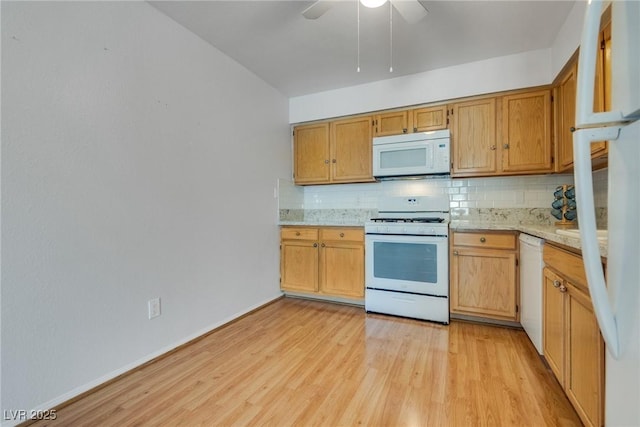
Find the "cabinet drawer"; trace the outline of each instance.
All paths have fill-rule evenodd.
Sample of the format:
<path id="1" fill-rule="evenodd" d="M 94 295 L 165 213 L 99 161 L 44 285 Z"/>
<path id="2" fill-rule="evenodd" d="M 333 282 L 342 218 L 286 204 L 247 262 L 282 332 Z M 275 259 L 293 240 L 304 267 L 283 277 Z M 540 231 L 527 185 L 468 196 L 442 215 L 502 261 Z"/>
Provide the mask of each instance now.
<path id="1" fill-rule="evenodd" d="M 543 259 L 546 266 L 562 274 L 565 277 L 575 286 L 588 293 L 587 280 L 582 257 L 551 245 L 545 243 L 543 251 Z"/>
<path id="2" fill-rule="evenodd" d="M 481 248 L 506 249 L 516 249 L 517 241 L 515 233 L 500 233 L 488 232 L 484 233 L 480 232 L 453 232 L 453 246 L 465 246 Z"/>
<path id="3" fill-rule="evenodd" d="M 324 241 L 328 240 L 341 241 L 355 241 L 359 242 L 364 241 L 364 232 L 362 228 L 322 228 L 320 231 L 320 239 Z"/>
<path id="4" fill-rule="evenodd" d="M 318 228 L 292 227 L 290 228 L 281 228 L 281 240 L 318 240 Z"/>

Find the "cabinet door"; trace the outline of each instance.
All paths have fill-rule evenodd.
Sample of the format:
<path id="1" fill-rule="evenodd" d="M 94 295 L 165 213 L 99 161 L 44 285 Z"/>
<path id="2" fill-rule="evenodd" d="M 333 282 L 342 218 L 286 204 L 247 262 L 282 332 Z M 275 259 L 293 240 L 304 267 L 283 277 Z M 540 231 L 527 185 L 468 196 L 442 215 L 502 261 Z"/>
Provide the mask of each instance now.
<path id="1" fill-rule="evenodd" d="M 327 183 L 330 178 L 330 168 L 329 161 L 330 157 L 329 140 L 329 123 L 321 123 L 317 124 L 299 126 L 294 129 L 294 180 L 296 184 Z"/>
<path id="2" fill-rule="evenodd" d="M 317 241 L 307 240 L 283 240 L 281 243 L 281 288 L 285 290 L 309 292 L 314 292 L 318 291 L 318 263 L 319 257 Z"/>
<path id="3" fill-rule="evenodd" d="M 471 250 L 460 247 L 454 247 L 451 263 L 451 312 L 489 317 L 506 320 L 517 320 L 516 295 L 517 297 L 516 257 L 515 253 L 496 250 Z"/>
<path id="4" fill-rule="evenodd" d="M 339 296 L 363 298 L 364 294 L 364 247 L 362 243 L 334 242 L 328 241 L 321 243 L 320 258 L 320 289 L 323 294 L 327 294 Z"/>
<path id="5" fill-rule="evenodd" d="M 589 297 L 580 291 L 570 283 L 567 283 L 567 305 L 566 310 L 567 338 L 567 367 L 565 389 L 567 395 L 586 426 L 603 426 L 603 414 L 604 380 L 603 376 L 604 368 L 604 345 Z"/>
<path id="6" fill-rule="evenodd" d="M 550 90 L 537 91 L 505 96 L 502 100 L 503 111 L 502 168 L 503 172 L 552 172 L 551 113 Z"/>
<path id="7" fill-rule="evenodd" d="M 375 136 L 386 136 L 407 133 L 408 129 L 408 113 L 407 109 L 402 111 L 399 111 L 376 115 L 375 118 Z"/>
<path id="8" fill-rule="evenodd" d="M 573 165 L 573 136 L 571 130 L 575 125 L 577 63 L 574 62 L 571 66 L 565 73 L 556 89 L 556 93 L 554 105 L 556 112 L 556 171 L 561 172 L 570 169 Z"/>
<path id="9" fill-rule="evenodd" d="M 359 118 L 336 121 L 331 123 L 331 180 L 334 182 L 354 182 L 373 181 L 372 170 L 372 134 L 371 117 L 361 117 Z"/>
<path id="10" fill-rule="evenodd" d="M 452 157 L 452 176 L 479 175 L 488 175 L 497 173 L 496 164 L 497 143 L 496 136 L 496 98 L 491 98 L 454 104 L 451 109 L 452 113 L 451 120 Z"/>
<path id="11" fill-rule="evenodd" d="M 544 268 L 543 273 L 543 350 L 544 356 L 551 369 L 560 383 L 564 386 L 565 362 L 565 321 L 564 294 L 559 290 L 563 283 L 563 279 L 548 268 Z"/>
<path id="12" fill-rule="evenodd" d="M 447 125 L 446 121 L 447 105 L 440 105 L 442 106 L 429 107 L 412 110 L 412 120 L 413 132 L 423 132 L 446 129 Z"/>

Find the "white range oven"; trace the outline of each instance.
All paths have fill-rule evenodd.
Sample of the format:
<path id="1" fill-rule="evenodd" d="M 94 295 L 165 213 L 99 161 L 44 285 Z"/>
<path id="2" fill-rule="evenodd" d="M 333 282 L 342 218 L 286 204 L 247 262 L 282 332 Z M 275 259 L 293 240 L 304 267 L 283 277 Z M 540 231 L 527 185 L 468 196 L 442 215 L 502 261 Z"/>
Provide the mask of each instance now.
<path id="1" fill-rule="evenodd" d="M 449 323 L 449 276 L 448 247 L 449 221 L 449 201 L 447 196 L 417 196 L 413 197 L 390 197 L 380 201 L 379 216 L 368 221 L 365 225 L 365 311 L 427 320 L 447 324 Z"/>

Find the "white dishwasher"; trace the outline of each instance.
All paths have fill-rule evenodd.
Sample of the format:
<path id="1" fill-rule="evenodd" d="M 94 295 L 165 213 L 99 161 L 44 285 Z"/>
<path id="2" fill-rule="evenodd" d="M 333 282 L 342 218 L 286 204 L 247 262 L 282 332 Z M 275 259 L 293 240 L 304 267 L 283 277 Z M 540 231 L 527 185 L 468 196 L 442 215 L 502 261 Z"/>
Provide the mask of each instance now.
<path id="1" fill-rule="evenodd" d="M 544 240 L 527 234 L 521 233 L 519 237 L 520 243 L 520 283 L 521 293 L 520 311 L 521 324 L 539 353 L 542 354 L 542 315 L 543 269 L 544 265 L 542 255 Z"/>

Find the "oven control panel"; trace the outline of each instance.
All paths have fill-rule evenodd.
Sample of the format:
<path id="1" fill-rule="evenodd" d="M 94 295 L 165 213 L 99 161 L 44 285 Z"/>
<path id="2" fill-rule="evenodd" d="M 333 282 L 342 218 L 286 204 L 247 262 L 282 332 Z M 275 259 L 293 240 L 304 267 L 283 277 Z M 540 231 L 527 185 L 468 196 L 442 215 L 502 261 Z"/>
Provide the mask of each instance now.
<path id="1" fill-rule="evenodd" d="M 370 224 L 365 225 L 365 232 L 368 234 L 384 234 L 407 235 L 441 236 L 448 236 L 448 224 L 417 224 L 389 223 L 387 224 Z"/>

